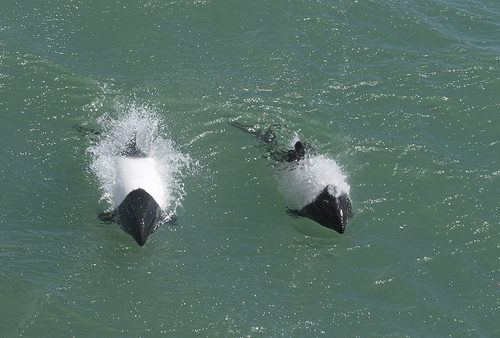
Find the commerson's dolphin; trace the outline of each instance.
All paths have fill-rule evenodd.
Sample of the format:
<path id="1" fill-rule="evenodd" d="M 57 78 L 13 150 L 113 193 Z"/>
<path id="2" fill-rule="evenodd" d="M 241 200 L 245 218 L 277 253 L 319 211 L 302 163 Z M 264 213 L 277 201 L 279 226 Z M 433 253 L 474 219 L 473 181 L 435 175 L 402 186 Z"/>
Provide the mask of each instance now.
<path id="1" fill-rule="evenodd" d="M 161 207 L 164 197 L 164 193 L 161 180 L 158 174 L 154 160 L 137 147 L 136 136 L 135 132 L 130 140 L 116 158 L 116 178 L 113 191 L 113 204 L 118 206 L 114 212 L 101 214 L 99 217 L 104 222 L 116 221 L 125 232 L 132 236 L 139 245 L 143 246 L 148 238 L 159 226 L 162 220 L 162 212 Z"/>
<path id="2" fill-rule="evenodd" d="M 334 161 L 316 155 L 313 148 L 309 145 L 300 141 L 296 142 L 293 149 L 279 150 L 274 134 L 270 128 L 264 131 L 232 121 L 230 124 L 248 133 L 255 135 L 265 143 L 270 156 L 275 160 L 284 163 L 280 173 L 283 178 L 283 193 L 292 197 L 296 210 L 288 210 L 291 215 L 306 217 L 328 228 L 335 230 L 340 234 L 344 233 L 347 222 L 352 215 L 352 207 L 348 192 L 348 186 Z M 333 172 L 337 177 L 324 177 Z"/>

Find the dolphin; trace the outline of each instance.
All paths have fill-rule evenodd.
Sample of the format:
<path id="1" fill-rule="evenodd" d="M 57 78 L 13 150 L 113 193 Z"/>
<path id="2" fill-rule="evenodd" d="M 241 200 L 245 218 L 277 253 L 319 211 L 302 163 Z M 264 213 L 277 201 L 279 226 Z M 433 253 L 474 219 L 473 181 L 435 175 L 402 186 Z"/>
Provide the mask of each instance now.
<path id="1" fill-rule="evenodd" d="M 159 226 L 163 219 L 161 206 L 164 198 L 164 193 L 161 180 L 157 171 L 154 160 L 138 148 L 136 140 L 136 132 L 134 132 L 131 138 L 115 159 L 116 171 L 116 179 L 114 185 L 112 203 L 118 206 L 112 213 L 103 213 L 98 216 L 103 222 L 109 222 L 114 221 L 142 247 L 148 238 Z"/>
<path id="2" fill-rule="evenodd" d="M 264 142 L 265 146 L 271 158 L 285 165 L 281 168 L 289 180 L 300 181 L 302 182 L 291 182 L 287 187 L 288 192 L 297 196 L 295 205 L 298 209 L 289 209 L 288 213 L 293 216 L 299 216 L 308 218 L 323 226 L 334 230 L 341 234 L 344 233 L 348 221 L 352 216 L 352 207 L 350 198 L 347 192 L 339 186 L 333 183 L 315 182 L 311 175 L 311 170 L 320 170 L 318 169 L 311 169 L 308 162 L 315 159 L 316 154 L 312 146 L 306 143 L 299 141 L 296 142 L 293 149 L 282 150 L 278 148 L 275 135 L 270 128 L 264 131 L 236 122 L 230 122 L 231 125 L 243 131 L 254 135 Z"/>

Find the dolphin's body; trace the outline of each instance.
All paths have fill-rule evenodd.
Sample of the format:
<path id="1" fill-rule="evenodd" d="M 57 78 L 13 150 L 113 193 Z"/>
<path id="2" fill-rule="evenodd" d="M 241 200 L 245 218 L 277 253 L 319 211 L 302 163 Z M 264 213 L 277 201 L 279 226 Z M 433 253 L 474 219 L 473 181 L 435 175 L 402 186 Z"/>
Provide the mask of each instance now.
<path id="1" fill-rule="evenodd" d="M 325 166 L 337 166 L 333 160 L 326 160 L 315 155 L 311 146 L 300 141 L 295 142 L 294 149 L 284 150 L 279 150 L 276 142 L 274 133 L 269 129 L 264 132 L 253 127 L 244 125 L 232 121 L 231 125 L 256 136 L 264 142 L 271 157 L 277 161 L 284 163 L 282 175 L 286 178 L 285 187 L 287 194 L 293 196 L 297 210 L 290 210 L 290 214 L 308 218 L 328 228 L 336 230 L 340 234 L 344 233 L 347 222 L 352 215 L 351 201 L 345 188 L 345 181 L 338 182 L 343 184 L 337 184 L 337 180 L 330 180 L 318 179 L 323 173 L 319 172 Z M 316 165 L 319 161 L 320 165 Z"/>
<path id="2" fill-rule="evenodd" d="M 150 235 L 159 226 L 162 219 L 162 212 L 161 207 L 164 197 L 164 193 L 161 180 L 158 174 L 154 160 L 137 147 L 135 132 L 132 138 L 116 158 L 116 178 L 113 191 L 112 204 L 118 207 L 112 214 L 101 214 L 100 219 L 104 221 L 116 221 L 124 231 L 133 237 L 140 246 L 143 246 Z"/>

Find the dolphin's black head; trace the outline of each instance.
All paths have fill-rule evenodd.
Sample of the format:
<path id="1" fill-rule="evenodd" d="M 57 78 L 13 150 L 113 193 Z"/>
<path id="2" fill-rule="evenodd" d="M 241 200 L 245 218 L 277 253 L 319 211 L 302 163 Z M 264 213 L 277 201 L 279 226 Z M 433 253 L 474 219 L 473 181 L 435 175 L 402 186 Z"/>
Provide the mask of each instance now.
<path id="1" fill-rule="evenodd" d="M 341 234 L 344 233 L 347 221 L 351 216 L 351 202 L 347 194 L 343 193 L 337 196 L 335 187 L 331 186 L 327 186 L 323 190 L 315 199 L 315 200 L 300 210 L 301 214 L 326 227 L 335 230 Z"/>
<path id="2" fill-rule="evenodd" d="M 142 189 L 136 189 L 128 194 L 118 208 L 118 214 L 117 221 L 124 231 L 132 236 L 140 246 L 143 246 L 150 235 L 157 227 L 161 216 L 161 208 L 151 195 Z"/>

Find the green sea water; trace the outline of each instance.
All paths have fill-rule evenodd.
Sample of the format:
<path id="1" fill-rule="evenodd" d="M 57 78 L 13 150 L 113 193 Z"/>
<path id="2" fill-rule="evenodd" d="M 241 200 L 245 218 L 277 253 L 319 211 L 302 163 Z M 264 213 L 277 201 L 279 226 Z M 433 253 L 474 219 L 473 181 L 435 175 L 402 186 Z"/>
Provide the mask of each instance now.
<path id="1" fill-rule="evenodd" d="M 500 3 L 495 0 L 451 1 L 447 0 L 271 1 L 140 1 L 26 1 L 0 0 L 0 234 L 0 327 L 3 337 L 182 337 L 205 336 L 240 337 L 359 337 L 382 336 L 439 337 L 494 337 L 500 335 L 500 117 Z M 109 122 L 140 111 L 159 120 L 158 132 L 185 160 L 173 182 L 178 204 L 176 225 L 163 224 L 141 248 L 115 224 L 102 224 L 96 215 L 109 207 L 93 165 L 94 137 L 79 134 L 74 125 L 105 132 Z M 296 135 L 314 145 L 318 152 L 336 161 L 347 176 L 354 212 L 343 236 L 304 218 L 290 217 L 273 170 L 258 140 L 228 124 L 231 120 L 263 128 L 273 126 L 280 144 L 287 146 Z"/>

